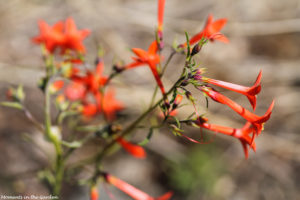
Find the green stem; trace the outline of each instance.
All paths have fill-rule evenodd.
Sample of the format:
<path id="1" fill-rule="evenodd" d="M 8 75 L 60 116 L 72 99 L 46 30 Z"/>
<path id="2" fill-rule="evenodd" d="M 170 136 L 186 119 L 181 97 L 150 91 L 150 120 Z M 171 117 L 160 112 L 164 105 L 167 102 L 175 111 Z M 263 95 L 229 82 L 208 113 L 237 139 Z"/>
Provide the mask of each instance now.
<path id="1" fill-rule="evenodd" d="M 130 134 L 145 117 L 150 113 L 159 105 L 163 102 L 164 102 L 164 98 L 162 98 L 158 101 L 151 107 L 146 111 L 138 118 L 133 122 L 121 133 L 119 137 L 124 137 Z M 98 174 L 101 161 L 104 156 L 113 148 L 117 141 L 116 139 L 112 141 L 96 156 L 96 170 L 95 175 Z M 178 85 L 181 81 L 181 77 L 172 87 L 166 94 L 166 96 L 172 93 L 173 91 Z"/>
<path id="2" fill-rule="evenodd" d="M 166 62 L 164 66 L 163 67 L 161 74 L 162 77 L 163 75 L 171 60 L 176 53 L 177 52 L 173 49 Z"/>
<path id="3" fill-rule="evenodd" d="M 176 53 L 175 49 L 174 51 L 173 49 L 167 60 L 165 64 L 162 69 L 160 76 L 161 77 L 162 77 L 165 71 L 171 60 Z M 150 106 L 150 108 L 153 104 L 155 100 L 155 98 L 157 94 L 158 89 L 158 85 L 156 85 L 154 92 L 151 99 Z"/>
<path id="4" fill-rule="evenodd" d="M 62 147 L 60 141 L 58 137 L 52 133 L 51 126 L 51 115 L 50 108 L 51 110 L 50 97 L 50 93 L 48 89 L 49 83 L 51 83 L 51 79 L 49 79 L 45 92 L 45 130 L 47 138 L 51 141 L 50 142 L 54 145 L 56 153 L 55 172 L 55 184 L 53 187 L 53 194 L 55 195 L 59 195 L 60 193 L 63 178 L 64 172 L 64 167 L 63 152 Z"/>

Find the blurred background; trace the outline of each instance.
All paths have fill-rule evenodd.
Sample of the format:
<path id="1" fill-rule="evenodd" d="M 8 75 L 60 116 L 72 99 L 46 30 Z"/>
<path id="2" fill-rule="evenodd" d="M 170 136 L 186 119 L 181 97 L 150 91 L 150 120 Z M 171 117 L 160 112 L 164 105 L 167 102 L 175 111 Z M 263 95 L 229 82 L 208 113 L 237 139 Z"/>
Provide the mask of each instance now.
<path id="1" fill-rule="evenodd" d="M 212 0 L 208 1 L 198 0 L 167 0 L 165 11 L 165 39 L 166 46 L 163 54 L 165 58 L 169 55 L 173 41 L 177 38 L 178 43 L 184 42 L 184 30 L 193 35 L 202 29 L 208 14 L 213 14 L 216 19 L 227 17 L 228 23 L 222 31 L 230 40 L 230 44 L 226 45 L 218 42 L 210 43 L 203 48 L 197 59 L 201 67 L 206 67 L 208 77 L 250 86 L 255 80 L 259 70 L 263 69 L 262 90 L 258 97 L 257 114 L 262 115 L 267 109 L 274 98 L 275 106 L 271 119 L 266 123 L 264 133 L 256 139 L 257 153 L 250 152 L 249 160 L 245 160 L 240 143 L 235 139 L 204 132 L 205 137 L 209 144 L 193 144 L 183 138 L 177 138 L 167 129 L 156 132 L 151 141 L 146 147 L 148 154 L 147 160 L 136 160 L 122 150 L 107 159 L 104 165 L 105 170 L 154 196 L 158 196 L 169 190 L 174 190 L 174 200 L 212 200 L 216 199 L 247 200 L 279 200 L 299 198 L 300 178 L 300 103 L 300 2 L 296 0 Z M 37 87 L 37 83 L 44 73 L 43 63 L 39 46 L 32 45 L 31 38 L 38 34 L 37 20 L 42 19 L 52 25 L 57 21 L 72 16 L 80 29 L 89 28 L 93 33 L 84 41 L 88 51 L 87 60 L 93 67 L 98 43 L 102 45 L 106 50 L 105 62 L 107 75 L 111 70 L 112 60 L 121 59 L 129 63 L 131 54 L 130 47 L 137 47 L 146 49 L 153 39 L 156 22 L 157 2 L 153 0 L 63 0 L 12 0 L 8 1 L 0 0 L 0 83 L 1 101 L 5 100 L 6 89 L 12 85 L 23 84 L 26 92 L 26 105 L 42 123 L 43 94 Z M 38 171 L 49 165 L 49 159 L 36 146 L 42 147 L 47 154 L 52 154 L 52 147 L 43 138 L 20 111 L 0 107 L 0 194 L 24 194 L 47 195 L 47 189 L 36 177 Z M 144 67 L 126 72 L 119 77 L 115 83 L 118 96 L 127 107 L 123 112 L 128 116 L 128 120 L 134 120 L 139 112 L 147 106 L 155 85 L 148 68 Z M 210 101 L 209 110 L 205 110 L 205 100 L 200 94 L 197 103 L 199 112 L 206 115 L 214 123 L 241 128 L 243 121 L 230 109 Z M 170 64 L 163 81 L 168 88 L 176 80 L 184 63 L 184 56 L 176 55 Z M 63 190 L 63 199 L 88 199 L 88 188 L 66 183 Z M 243 105 L 248 105 L 247 100 L 240 95 L 220 90 Z M 106 186 L 109 191 L 115 195 L 116 199 L 131 199 L 113 187 Z M 194 110 L 190 106 L 179 110 L 179 116 L 186 117 Z M 104 184 L 99 184 L 101 199 L 109 199 Z M 199 130 L 188 129 L 187 135 L 199 139 Z M 94 148 L 87 148 L 81 152 L 76 156 L 84 156 L 93 153 Z M 148 132 L 139 131 L 133 137 L 138 141 L 145 136 Z M 28 135 L 33 139 L 34 145 L 29 142 Z"/>

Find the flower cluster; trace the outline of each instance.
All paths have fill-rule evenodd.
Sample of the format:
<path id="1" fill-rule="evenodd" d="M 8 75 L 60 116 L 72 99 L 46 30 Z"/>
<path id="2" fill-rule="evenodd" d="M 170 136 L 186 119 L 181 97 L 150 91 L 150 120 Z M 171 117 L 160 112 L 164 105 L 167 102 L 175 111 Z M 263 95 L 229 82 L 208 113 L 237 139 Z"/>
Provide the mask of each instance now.
<path id="1" fill-rule="evenodd" d="M 47 50 L 52 53 L 58 48 L 61 48 L 62 53 L 63 53 L 68 49 L 74 50 L 79 52 L 81 53 L 85 53 L 85 48 L 82 42 L 90 33 L 90 31 L 85 29 L 83 30 L 77 30 L 77 28 L 72 18 L 68 18 L 64 23 L 61 21 L 58 22 L 52 27 L 42 20 L 39 21 L 40 35 L 33 38 L 33 42 L 40 44 L 44 44 Z"/>
<path id="2" fill-rule="evenodd" d="M 44 125 L 37 121 L 23 103 L 25 95 L 22 87 L 12 88 L 7 92 L 8 102 L 1 102 L 1 105 L 17 108 L 25 112 L 26 116 L 30 119 L 54 146 L 56 153 L 55 168 L 44 173 L 52 192 L 58 195 L 63 181 L 67 179 L 66 174 L 74 173 L 73 167 L 81 166 L 83 170 L 85 165 L 93 163 L 95 166 L 95 170 L 87 182 L 91 189 L 90 194 L 91 200 L 95 200 L 99 198 L 97 187 L 97 183 L 101 180 L 119 189 L 136 200 L 167 200 L 171 198 L 173 192 L 168 192 L 160 197 L 155 198 L 143 192 L 129 184 L 103 171 L 102 160 L 119 146 L 136 158 L 142 159 L 146 158 L 146 151 L 143 146 L 147 144 L 155 130 L 167 125 L 176 136 L 181 136 L 195 143 L 204 143 L 187 136 L 181 128 L 181 124 L 191 125 L 197 128 L 203 128 L 218 133 L 234 137 L 241 142 L 247 159 L 249 149 L 256 150 L 255 137 L 261 134 L 265 124 L 270 118 L 274 105 L 273 100 L 265 114 L 261 116 L 254 113 L 257 101 L 257 96 L 261 90 L 262 71 L 260 71 L 253 85 L 249 87 L 210 78 L 204 76 L 204 69 L 199 66 L 194 58 L 208 42 L 218 41 L 229 44 L 229 39 L 220 32 L 227 22 L 227 18 L 215 20 L 210 14 L 203 29 L 190 38 L 186 32 L 186 41 L 179 44 L 175 43 L 169 56 L 165 63 L 162 55 L 165 47 L 163 29 L 163 23 L 165 0 L 158 0 L 158 10 L 156 34 L 147 51 L 140 48 L 131 48 L 134 55 L 130 63 L 113 65 L 110 74 L 106 75 L 102 49 L 99 49 L 95 65 L 90 65 L 84 61 L 86 51 L 83 41 L 90 33 L 89 29 L 78 30 L 72 18 L 68 18 L 65 22 L 60 21 L 51 26 L 40 19 L 39 24 L 40 34 L 32 39 L 34 43 L 42 45 L 46 72 L 39 85 L 45 95 L 45 108 Z M 112 86 L 115 77 L 125 71 L 134 69 L 143 66 L 149 67 L 149 74 L 155 78 L 156 86 L 148 109 L 124 129 L 117 113 L 126 108 L 124 104 L 116 98 L 116 89 Z M 244 125 L 240 128 L 227 127 L 216 124 L 211 124 L 207 118 L 197 110 L 196 100 L 187 85 L 192 85 L 205 96 L 216 102 L 229 107 L 245 120 Z M 96 138 L 100 140 L 98 152 L 86 161 L 73 166 L 66 166 L 66 161 L 73 151 Z M 163 82 L 162 78 L 171 58 L 177 54 L 184 54 L 186 57 L 183 65 L 182 72 L 177 81 L 169 88 Z M 244 95 L 249 101 L 254 111 L 250 111 L 216 90 L 215 87 L 220 87 Z M 181 102 L 185 98 L 194 107 L 195 112 L 185 119 L 178 119 L 177 110 L 184 106 Z M 145 139 L 137 144 L 130 142 L 130 136 L 136 129 L 141 128 L 149 129 L 149 133 Z M 51 99 L 55 99 L 55 104 L 58 112 L 54 122 L 51 112 Z M 66 124 L 71 131 L 72 138 L 62 132 Z M 75 136 L 77 131 L 88 132 L 83 139 Z M 96 121 L 101 123 L 86 126 L 86 123 Z M 140 126 L 145 119 L 149 119 L 149 123 Z M 157 101 L 157 93 L 160 89 L 161 95 Z"/>

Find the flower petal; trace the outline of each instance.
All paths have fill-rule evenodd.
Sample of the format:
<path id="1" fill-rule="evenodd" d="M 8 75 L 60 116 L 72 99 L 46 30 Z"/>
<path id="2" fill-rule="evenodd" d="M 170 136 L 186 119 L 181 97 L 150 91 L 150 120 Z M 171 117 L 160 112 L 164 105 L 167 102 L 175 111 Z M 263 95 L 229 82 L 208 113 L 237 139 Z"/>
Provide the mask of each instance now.
<path id="1" fill-rule="evenodd" d="M 120 137 L 120 138 L 117 139 L 117 142 L 129 153 L 133 156 L 137 158 L 144 158 L 146 157 L 146 153 L 144 149 L 140 146 L 139 145 L 135 145 L 131 143 Z"/>

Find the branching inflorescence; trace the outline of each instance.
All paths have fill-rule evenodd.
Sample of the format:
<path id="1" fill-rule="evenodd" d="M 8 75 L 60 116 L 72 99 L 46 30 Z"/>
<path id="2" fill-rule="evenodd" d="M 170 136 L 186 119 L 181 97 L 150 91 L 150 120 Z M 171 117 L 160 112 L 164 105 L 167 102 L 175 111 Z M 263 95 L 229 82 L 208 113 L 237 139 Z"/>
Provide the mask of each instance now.
<path id="1" fill-rule="evenodd" d="M 254 84 L 249 87 L 210 78 L 204 76 L 205 68 L 199 68 L 194 58 L 208 42 L 218 41 L 229 44 L 229 39 L 220 32 L 226 23 L 227 19 L 213 20 L 213 16 L 209 15 L 203 30 L 190 38 L 186 33 L 186 42 L 173 46 L 171 54 L 165 62 L 161 56 L 164 46 L 163 21 L 165 0 L 158 0 L 158 22 L 155 39 L 150 45 L 147 51 L 139 48 L 132 48 L 133 55 L 132 62 L 125 64 L 114 64 L 110 75 L 104 75 L 103 49 L 99 49 L 94 70 L 86 67 L 85 57 L 86 51 L 83 40 L 90 34 L 90 30 L 78 30 L 72 18 L 68 18 L 65 22 L 60 21 L 52 26 L 43 21 L 39 21 L 40 34 L 32 39 L 34 43 L 41 45 L 46 68 L 46 74 L 39 84 L 45 95 L 45 122 L 42 124 L 32 116 L 23 103 L 25 96 L 22 87 L 10 89 L 7 94 L 9 101 L 0 103 L 1 105 L 12 107 L 23 110 L 28 117 L 55 147 L 56 153 L 56 160 L 54 168 L 49 170 L 54 179 L 47 179 L 52 193 L 59 196 L 63 182 L 71 171 L 89 164 L 95 164 L 94 172 L 87 181 L 91 189 L 91 200 L 98 200 L 97 183 L 101 180 L 116 187 L 135 199 L 142 200 L 158 199 L 162 200 L 171 198 L 172 192 L 167 193 L 158 198 L 154 198 L 123 181 L 103 171 L 102 161 L 115 145 L 119 145 L 136 158 L 146 158 L 146 152 L 143 147 L 151 138 L 153 131 L 166 124 L 176 136 L 182 136 L 192 142 L 203 143 L 187 136 L 181 128 L 181 124 L 191 125 L 197 128 L 203 128 L 218 133 L 231 136 L 238 139 L 241 143 L 247 159 L 249 149 L 256 150 L 255 139 L 262 131 L 265 122 L 269 120 L 274 105 L 273 101 L 264 115 L 260 116 L 254 114 L 257 96 L 261 90 L 262 71 L 260 71 Z M 121 121 L 117 116 L 117 112 L 125 109 L 125 105 L 115 98 L 115 90 L 112 86 L 114 78 L 125 71 L 144 66 L 149 67 L 157 86 L 154 92 L 149 108 L 127 127 L 123 129 Z M 209 120 L 197 111 L 194 95 L 187 89 L 188 85 L 193 86 L 206 97 L 218 103 L 228 106 L 245 120 L 245 124 L 240 128 L 233 128 L 209 123 Z M 73 166 L 66 165 L 66 161 L 73 151 L 96 137 L 104 141 L 94 155 L 86 160 L 80 161 Z M 162 80 L 165 70 L 173 56 L 180 53 L 186 56 L 182 72 L 177 81 L 167 91 Z M 159 125 L 151 125 L 146 139 L 138 144 L 131 143 L 128 137 L 134 130 L 140 126 L 144 119 L 151 117 L 156 109 L 160 109 L 161 116 Z M 92 119 L 102 115 L 100 125 L 79 125 L 78 120 L 73 123 L 71 131 L 86 131 L 90 134 L 82 139 L 71 140 L 65 137 L 61 130 L 65 121 L 77 119 Z M 215 87 L 220 87 L 243 95 L 247 97 L 252 107 L 253 111 L 248 110 L 216 90 Z M 195 112 L 187 119 L 178 119 L 176 115 L 178 107 L 184 97 L 194 106 Z M 57 119 L 53 121 L 50 109 L 53 99 L 58 111 Z M 158 88 L 161 92 L 161 99 L 155 102 Z"/>

